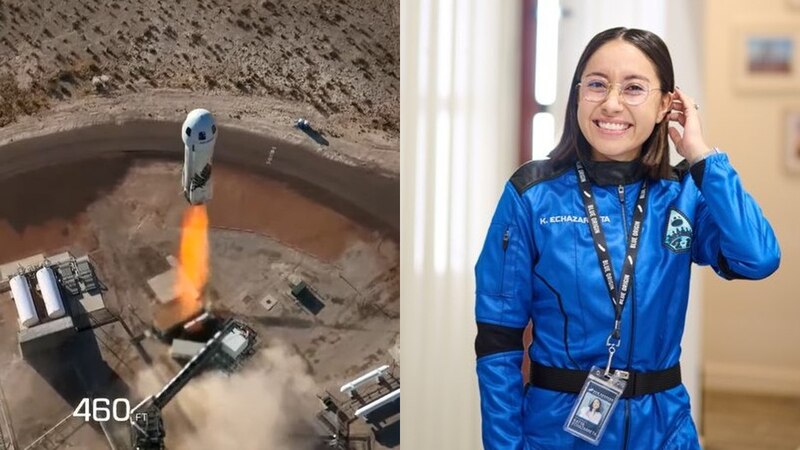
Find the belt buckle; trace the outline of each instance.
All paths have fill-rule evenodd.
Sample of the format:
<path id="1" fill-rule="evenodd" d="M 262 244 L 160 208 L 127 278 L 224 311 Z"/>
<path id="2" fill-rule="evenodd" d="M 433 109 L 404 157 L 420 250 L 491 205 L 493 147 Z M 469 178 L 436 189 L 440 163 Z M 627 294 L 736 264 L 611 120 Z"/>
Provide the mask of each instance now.
<path id="1" fill-rule="evenodd" d="M 622 380 L 627 380 L 630 378 L 630 374 L 628 371 L 620 370 L 615 370 L 614 373 L 615 377 L 616 377 Z"/>

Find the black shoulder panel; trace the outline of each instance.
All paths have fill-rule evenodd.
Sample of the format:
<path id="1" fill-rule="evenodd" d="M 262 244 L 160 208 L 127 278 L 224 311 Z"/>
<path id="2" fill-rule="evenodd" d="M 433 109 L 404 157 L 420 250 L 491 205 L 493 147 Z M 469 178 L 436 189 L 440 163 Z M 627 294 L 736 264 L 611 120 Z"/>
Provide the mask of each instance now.
<path id="1" fill-rule="evenodd" d="M 677 165 L 670 168 L 672 169 L 670 175 L 669 180 L 674 181 L 678 181 L 678 182 L 682 181 L 689 172 L 690 168 L 690 163 L 685 159 Z"/>
<path id="2" fill-rule="evenodd" d="M 535 161 L 529 161 L 517 169 L 510 179 L 516 190 L 520 195 L 539 182 L 554 178 L 560 175 L 569 169 L 570 165 L 564 166 L 557 166 L 548 160 L 539 160 Z"/>

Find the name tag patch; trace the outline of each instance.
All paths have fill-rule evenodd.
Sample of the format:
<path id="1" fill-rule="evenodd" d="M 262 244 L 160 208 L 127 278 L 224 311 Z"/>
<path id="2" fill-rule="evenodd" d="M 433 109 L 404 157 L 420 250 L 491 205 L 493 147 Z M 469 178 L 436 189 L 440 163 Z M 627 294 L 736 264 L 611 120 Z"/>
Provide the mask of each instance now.
<path id="1" fill-rule="evenodd" d="M 556 216 L 543 217 L 539 217 L 539 225 L 545 225 L 557 223 L 581 223 L 585 224 L 589 222 L 586 216 L 568 215 L 554 215 Z M 600 221 L 603 223 L 610 223 L 610 216 L 600 216 Z"/>

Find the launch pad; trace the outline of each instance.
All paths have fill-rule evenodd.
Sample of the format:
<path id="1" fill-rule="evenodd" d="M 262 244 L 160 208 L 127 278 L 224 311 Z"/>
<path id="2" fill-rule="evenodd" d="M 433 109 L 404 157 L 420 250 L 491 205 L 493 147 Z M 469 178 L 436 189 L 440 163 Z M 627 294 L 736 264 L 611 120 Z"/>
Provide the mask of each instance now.
<path id="1" fill-rule="evenodd" d="M 186 302 L 182 303 L 176 294 L 176 287 L 179 268 L 174 257 L 167 257 L 167 263 L 171 266 L 170 269 L 148 279 L 147 283 L 157 300 L 152 309 L 152 329 L 160 339 L 170 339 L 180 331 L 180 327 L 204 314 L 207 310 L 201 301 Z M 198 299 L 198 293 L 191 296 Z M 184 289 L 189 288 L 184 285 Z"/>
<path id="2" fill-rule="evenodd" d="M 183 304 L 178 300 L 173 300 L 166 303 L 155 305 L 153 309 L 153 319 L 152 323 L 153 329 L 157 336 L 162 339 L 169 339 L 182 330 L 183 325 L 197 318 L 206 312 L 201 302 L 197 302 L 189 305 Z"/>
<path id="3" fill-rule="evenodd" d="M 166 430 L 160 412 L 187 383 L 207 367 L 216 367 L 225 371 L 232 372 L 238 369 L 243 361 L 253 355 L 257 339 L 257 333 L 245 324 L 236 320 L 228 320 L 220 330 L 215 333 L 169 382 L 164 385 L 158 393 L 145 399 L 133 409 L 131 416 L 131 446 L 138 450 L 163 449 Z"/>

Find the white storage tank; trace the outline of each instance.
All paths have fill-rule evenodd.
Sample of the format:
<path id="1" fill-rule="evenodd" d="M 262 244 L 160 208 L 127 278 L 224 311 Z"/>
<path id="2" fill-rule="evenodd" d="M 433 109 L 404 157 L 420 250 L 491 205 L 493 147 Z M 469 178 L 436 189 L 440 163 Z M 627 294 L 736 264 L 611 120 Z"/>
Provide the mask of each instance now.
<path id="1" fill-rule="evenodd" d="M 30 327 L 38 323 L 39 319 L 34 306 L 29 285 L 26 278 L 21 275 L 15 275 L 10 281 L 11 292 L 17 309 L 20 325 L 26 327 Z"/>
<path id="2" fill-rule="evenodd" d="M 51 268 L 47 267 L 43 267 L 36 272 L 36 276 L 44 303 L 48 318 L 55 319 L 65 315 L 65 311 L 63 303 L 54 274 Z"/>

